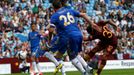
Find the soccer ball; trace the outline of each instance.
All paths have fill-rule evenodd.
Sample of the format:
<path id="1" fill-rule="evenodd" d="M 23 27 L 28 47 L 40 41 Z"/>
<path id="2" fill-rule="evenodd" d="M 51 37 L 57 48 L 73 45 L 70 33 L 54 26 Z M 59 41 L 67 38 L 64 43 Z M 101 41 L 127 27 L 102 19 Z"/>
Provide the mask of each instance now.
<path id="1" fill-rule="evenodd" d="M 27 51 L 20 51 L 18 55 L 19 59 L 23 60 L 26 59 L 27 55 Z"/>

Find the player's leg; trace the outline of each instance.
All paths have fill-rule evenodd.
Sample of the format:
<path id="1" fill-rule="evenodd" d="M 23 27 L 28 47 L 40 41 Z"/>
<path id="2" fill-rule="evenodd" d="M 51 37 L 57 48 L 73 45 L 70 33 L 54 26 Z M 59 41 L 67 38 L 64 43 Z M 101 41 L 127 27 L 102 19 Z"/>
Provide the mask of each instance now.
<path id="1" fill-rule="evenodd" d="M 59 50 L 55 53 L 55 57 L 59 62 L 60 63 L 62 64 L 62 68 L 61 69 L 62 75 L 66 75 L 66 73 L 63 60 L 62 59 L 64 52 L 65 54 L 66 49 L 62 49 L 64 50 Z"/>
<path id="2" fill-rule="evenodd" d="M 33 49 L 32 50 L 32 54 L 31 58 L 32 62 L 32 68 L 34 72 L 34 73 L 38 73 L 38 74 L 42 75 L 41 70 L 39 64 L 39 58 L 38 60 L 39 56 L 41 56 L 42 51 L 39 46 Z"/>
<path id="3" fill-rule="evenodd" d="M 106 60 L 107 61 L 105 56 L 104 55 L 100 61 L 98 68 L 95 74 L 96 75 L 100 75 L 102 71 L 106 64 Z"/>
<path id="4" fill-rule="evenodd" d="M 103 56 L 102 56 L 100 64 L 97 70 L 96 75 L 100 75 L 102 71 L 106 64 L 107 59 L 108 61 L 109 55 L 110 57 L 115 49 L 115 47 L 111 45 L 108 45 L 105 50 Z"/>
<path id="5" fill-rule="evenodd" d="M 32 62 L 31 61 L 30 71 L 31 75 L 35 75 L 37 73 L 36 69 L 37 67 L 35 59 L 36 58 L 32 56 L 31 58 Z"/>
<path id="6" fill-rule="evenodd" d="M 42 75 L 42 74 L 39 63 L 39 57 L 43 55 L 41 54 L 42 52 L 42 51 L 39 46 L 36 51 L 35 59 L 36 63 L 36 65 L 35 65 L 37 69 L 37 73 L 40 75 Z"/>
<path id="7" fill-rule="evenodd" d="M 54 55 L 55 55 L 55 58 L 57 58 L 59 60 L 60 59 L 60 61 L 67 48 L 67 39 L 65 37 L 59 37 L 55 39 L 55 38 L 52 40 L 50 48 L 51 51 L 55 53 Z M 62 63 L 59 63 L 59 65 L 56 65 L 55 71 L 54 74 L 56 74 L 59 71 L 60 68 L 62 72 L 64 72 L 63 74 L 65 75 L 65 70 L 64 70 L 64 67 Z M 63 69 L 61 69 L 62 67 Z M 52 42 L 54 42 L 52 43 Z M 63 66 L 63 67 L 62 66 Z M 63 71 L 62 70 L 63 70 Z"/>
<path id="8" fill-rule="evenodd" d="M 57 35 L 51 40 L 49 47 L 49 49 L 47 45 L 47 50 L 48 48 L 51 52 L 55 53 L 58 49 L 58 45 L 57 45 L 59 38 Z M 44 55 L 57 66 L 60 66 L 59 62 L 57 60 L 54 56 L 54 54 L 47 52 L 46 51 Z"/>
<path id="9" fill-rule="evenodd" d="M 57 46 L 58 37 L 57 36 L 53 38 L 50 43 L 49 50 L 54 53 L 58 50 L 58 44 Z M 44 55 L 57 66 L 59 65 L 59 63 L 54 56 L 54 54 L 47 52 L 45 52 Z"/>
<path id="10" fill-rule="evenodd" d="M 56 59 L 53 54 L 50 53 L 44 50 L 38 49 L 36 57 L 43 56 L 44 55 L 57 66 L 61 65 L 60 64 Z M 39 72 L 40 75 L 42 75 L 38 62 L 39 62 L 37 58 L 36 63 L 37 61 L 37 68 Z"/>
<path id="11" fill-rule="evenodd" d="M 62 67 L 59 67 L 58 69 L 58 66 L 55 70 L 55 72 L 56 74 L 59 70 L 61 68 L 62 75 L 66 75 L 64 65 L 62 59 L 63 55 L 66 51 L 67 47 L 67 38 L 60 37 L 55 45 L 56 46 L 58 47 L 55 47 L 55 49 L 58 51 L 55 53 L 55 57 L 59 60 L 60 64 L 62 64 Z M 51 47 L 52 51 L 54 48 L 53 47 L 53 49 Z"/>
<path id="12" fill-rule="evenodd" d="M 54 56 L 54 55 L 48 52 L 44 52 L 46 53 L 44 55 L 57 66 L 56 67 L 54 74 L 56 75 L 56 74 L 59 70 L 60 69 L 61 69 L 63 65 L 60 63 L 58 61 Z"/>
<path id="13" fill-rule="evenodd" d="M 91 60 L 95 55 L 95 53 L 100 51 L 104 49 L 105 49 L 105 45 L 100 42 L 96 45 L 97 46 L 93 48 L 90 52 L 86 53 L 84 53 L 84 59 L 89 62 L 91 61 Z M 90 71 L 90 73 L 91 73 L 91 72 Z"/>
<path id="14" fill-rule="evenodd" d="M 37 57 L 35 58 L 36 64 L 35 65 L 37 70 L 36 73 L 37 74 L 41 74 L 42 75 L 39 63 L 39 58 Z"/>
<path id="15" fill-rule="evenodd" d="M 59 63 L 63 64 L 62 68 L 61 69 L 62 75 L 66 75 L 66 69 L 65 71 L 64 61 L 62 60 L 60 60 Z"/>
<path id="16" fill-rule="evenodd" d="M 84 73 L 87 73 L 85 69 L 83 67 L 80 61 L 78 60 L 77 55 L 76 53 L 69 51 L 68 53 L 71 61 L 74 66 L 84 75 L 87 75 Z"/>
<path id="17" fill-rule="evenodd" d="M 45 52 L 44 55 L 57 66 L 59 65 L 59 63 L 54 56 L 54 55 L 48 52 Z"/>
<path id="18" fill-rule="evenodd" d="M 80 54 L 79 55 L 78 53 L 77 57 L 80 62 L 84 68 L 89 74 L 92 68 L 89 66 L 88 65 L 85 60 L 84 60 Z M 78 52 L 80 53 L 82 50 L 82 39 L 84 38 L 80 37 L 79 38 L 78 42 L 77 40 L 78 48 Z"/>
<path id="19" fill-rule="evenodd" d="M 79 45 L 78 41 L 80 40 L 78 37 L 76 38 L 77 37 L 73 38 L 71 37 L 69 40 L 69 46 L 70 50 L 68 50 L 68 53 L 71 61 L 74 66 L 84 75 L 86 75 L 86 71 L 82 65 L 82 64 L 78 58 L 77 55 L 78 57 L 78 49 L 79 47 L 78 43 Z"/>
<path id="20" fill-rule="evenodd" d="M 79 54 L 77 57 L 80 62 L 84 68 L 89 74 L 92 68 L 86 63 L 86 62 Z"/>
<path id="21" fill-rule="evenodd" d="M 50 53 L 44 50 L 40 50 L 39 52 L 39 56 L 45 55 L 45 56 L 57 66 L 62 66 L 56 59 L 53 54 Z M 36 66 L 39 67 L 39 65 Z M 39 70 L 39 69 L 38 68 L 38 70 Z"/>
<path id="22" fill-rule="evenodd" d="M 36 51 L 37 53 L 37 48 L 32 48 L 31 51 L 32 55 L 31 53 L 31 67 L 30 65 L 31 70 L 30 68 L 31 74 L 35 74 L 37 72 L 35 71 L 37 67 L 36 62 L 36 58 L 37 54 Z"/>
<path id="23" fill-rule="evenodd" d="M 88 61 L 88 65 L 94 69 L 98 69 L 98 67 L 100 60 L 100 56 L 99 55 L 95 55 L 91 60 L 89 63 Z"/>
<path id="24" fill-rule="evenodd" d="M 95 57 L 95 53 L 100 51 L 104 49 L 105 49 L 105 44 L 103 44 L 100 42 L 89 52 L 84 54 L 84 58 L 86 61 L 90 61 L 93 57 L 94 55 Z"/>
<path id="25" fill-rule="evenodd" d="M 108 61 L 109 56 L 112 56 L 112 54 L 117 47 L 117 39 L 118 38 L 114 37 L 114 41 L 113 39 L 109 44 L 106 45 L 105 43 L 106 46 L 105 51 L 103 52 L 105 52 L 103 56 L 99 67 L 98 68 L 96 75 L 100 75 L 103 69 L 106 64 L 107 59 Z"/>
<path id="26" fill-rule="evenodd" d="M 88 62 L 88 65 L 93 68 L 92 69 L 92 70 L 89 72 L 93 74 L 95 69 L 96 70 L 97 70 L 99 65 L 100 60 L 98 55 L 96 55 L 90 60 L 92 61 Z"/>

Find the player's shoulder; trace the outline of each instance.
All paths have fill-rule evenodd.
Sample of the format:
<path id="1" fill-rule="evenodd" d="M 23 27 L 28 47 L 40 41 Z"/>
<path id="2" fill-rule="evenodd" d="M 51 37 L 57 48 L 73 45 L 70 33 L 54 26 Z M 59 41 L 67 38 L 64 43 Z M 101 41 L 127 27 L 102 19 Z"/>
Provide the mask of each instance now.
<path id="1" fill-rule="evenodd" d="M 64 9 L 71 12 L 74 11 L 76 11 L 68 6 L 65 6 Z"/>
<path id="2" fill-rule="evenodd" d="M 55 19 L 60 15 L 56 12 L 52 14 L 51 19 Z"/>
<path id="3" fill-rule="evenodd" d="M 54 13 L 50 18 L 50 21 L 51 23 L 57 25 L 55 23 L 57 22 L 59 15 L 56 13 L 58 12 Z"/>
<path id="4" fill-rule="evenodd" d="M 70 9 L 66 6 L 63 7 L 58 10 L 59 15 L 60 14 L 61 14 L 65 13 L 69 11 L 72 11 L 72 9 Z"/>
<path id="5" fill-rule="evenodd" d="M 105 21 L 102 20 L 97 23 L 98 26 L 102 26 L 106 25 Z"/>
<path id="6" fill-rule="evenodd" d="M 29 35 L 33 32 L 29 32 L 28 35 Z"/>

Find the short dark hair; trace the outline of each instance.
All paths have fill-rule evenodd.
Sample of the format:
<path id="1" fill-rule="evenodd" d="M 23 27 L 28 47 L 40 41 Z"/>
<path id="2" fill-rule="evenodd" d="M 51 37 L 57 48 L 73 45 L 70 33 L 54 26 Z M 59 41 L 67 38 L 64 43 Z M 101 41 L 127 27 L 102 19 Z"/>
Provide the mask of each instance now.
<path id="1" fill-rule="evenodd" d="M 63 3 L 65 3 L 69 0 L 59 0 Z"/>
<path id="2" fill-rule="evenodd" d="M 54 0 L 52 3 L 53 7 L 56 9 L 60 8 L 62 5 L 61 1 L 59 0 Z"/>
<path id="3" fill-rule="evenodd" d="M 62 4 L 62 6 L 65 6 L 68 0 L 60 0 Z"/>
<path id="4" fill-rule="evenodd" d="M 32 25 L 36 25 L 36 22 L 32 22 L 31 25 L 32 27 Z"/>

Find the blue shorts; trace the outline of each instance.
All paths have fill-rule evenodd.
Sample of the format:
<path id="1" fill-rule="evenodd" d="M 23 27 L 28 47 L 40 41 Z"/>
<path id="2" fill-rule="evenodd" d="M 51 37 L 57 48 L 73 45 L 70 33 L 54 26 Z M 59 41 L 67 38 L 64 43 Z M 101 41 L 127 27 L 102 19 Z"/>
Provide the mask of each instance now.
<path id="1" fill-rule="evenodd" d="M 70 51 L 69 55 L 70 57 L 74 57 L 78 55 L 78 53 L 82 51 L 82 42 L 83 38 L 81 34 L 77 33 L 75 34 L 77 35 L 73 35 L 69 36 L 69 49 L 70 49 L 69 53 Z"/>
<path id="2" fill-rule="evenodd" d="M 67 45 L 68 41 L 67 38 L 63 37 L 56 36 L 52 39 L 51 44 L 50 50 L 53 52 L 59 51 L 60 53 L 64 54 L 65 53 L 67 49 Z"/>
<path id="3" fill-rule="evenodd" d="M 32 57 L 33 56 L 35 56 L 37 58 L 41 56 L 43 56 L 46 51 L 45 50 L 41 50 L 40 47 L 41 46 L 36 46 L 38 47 L 31 48 Z"/>
<path id="4" fill-rule="evenodd" d="M 69 41 L 69 48 L 75 52 L 77 53 L 82 51 L 82 39 L 84 38 L 80 37 L 75 37 L 77 38 L 70 38 Z"/>

